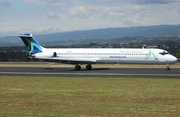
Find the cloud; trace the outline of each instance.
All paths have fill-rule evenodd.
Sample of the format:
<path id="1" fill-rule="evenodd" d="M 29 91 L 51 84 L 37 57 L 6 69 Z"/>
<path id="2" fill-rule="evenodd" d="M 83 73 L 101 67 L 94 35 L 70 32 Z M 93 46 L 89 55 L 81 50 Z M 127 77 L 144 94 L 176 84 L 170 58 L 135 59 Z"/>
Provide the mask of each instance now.
<path id="1" fill-rule="evenodd" d="M 60 19 L 60 16 L 59 15 L 52 12 L 49 12 L 45 14 L 45 16 L 47 19 L 51 19 L 56 20 Z"/>
<path id="2" fill-rule="evenodd" d="M 167 24 L 166 18 L 167 19 L 169 20 L 169 14 L 173 15 L 172 19 L 176 19 L 178 15 L 178 11 L 180 10 L 177 3 L 180 3 L 180 0 L 69 0 L 71 1 L 65 0 L 24 0 L 28 3 L 31 3 L 54 9 L 53 12 L 49 12 L 45 15 L 47 19 L 62 20 L 68 20 L 70 21 L 75 20 L 77 21 L 81 19 L 82 20 L 87 20 L 93 22 L 97 24 L 96 20 L 100 20 L 99 25 L 103 22 L 109 22 L 109 24 L 112 24 L 117 23 L 117 26 L 132 26 L 160 24 L 163 23 L 163 24 Z"/>
<path id="3" fill-rule="evenodd" d="M 60 7 L 61 6 L 67 5 L 69 1 L 66 0 L 24 0 L 26 3 L 33 3 L 33 4 L 43 5 L 43 6 L 59 6 Z M 74 0 L 71 1 L 74 1 Z M 76 1 L 76 0 L 75 1 Z"/>
<path id="4" fill-rule="evenodd" d="M 132 0 L 132 3 L 134 1 L 134 3 L 143 4 L 164 4 L 175 3 L 180 2 L 180 0 L 136 0 Z"/>
<path id="5" fill-rule="evenodd" d="M 8 7 L 11 6 L 11 0 L 0 0 L 0 6 L 4 6 Z"/>
<path id="6" fill-rule="evenodd" d="M 92 5 L 99 6 L 121 6 L 127 4 L 136 4 L 134 3 L 139 4 L 162 4 L 175 3 L 180 2 L 180 0 L 23 0 L 27 3 L 32 3 L 41 5 L 50 6 L 57 6 L 62 7 L 75 6 L 79 5 L 84 6 Z"/>
<path id="7" fill-rule="evenodd" d="M 61 31 L 78 30 L 82 30 L 102 28 L 115 27 L 120 27 L 143 26 L 157 25 L 168 24 L 180 24 L 180 6 L 180 0 L 22 0 L 25 2 L 19 2 L 18 5 L 13 5 L 16 7 L 13 7 L 17 13 L 19 13 L 18 9 L 22 10 L 25 7 L 28 6 L 27 10 L 23 10 L 26 12 L 22 18 L 18 18 L 21 20 L 19 21 L 13 19 L 17 19 L 17 15 L 11 15 L 11 12 L 7 12 L 9 21 L 5 20 L 8 18 L 1 19 L 1 24 L 0 22 L 1 27 L 7 27 L 6 30 L 17 30 L 22 29 L 28 32 L 29 29 L 32 32 L 47 32 L 54 32 L 61 27 Z M 11 0 L 0 0 L 0 5 L 6 6 L 11 5 Z M 7 26 L 13 27 L 9 29 Z M 13 4 L 17 4 L 14 1 Z M 2 32 L 4 28 L 0 30 Z M 37 18 L 32 18 L 32 16 Z"/>

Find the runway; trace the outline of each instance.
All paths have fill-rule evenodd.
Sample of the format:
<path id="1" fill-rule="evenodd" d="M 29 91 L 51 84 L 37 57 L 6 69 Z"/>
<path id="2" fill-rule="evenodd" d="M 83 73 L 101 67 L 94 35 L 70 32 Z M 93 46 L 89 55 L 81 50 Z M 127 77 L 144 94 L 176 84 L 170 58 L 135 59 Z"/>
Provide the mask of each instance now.
<path id="1" fill-rule="evenodd" d="M 81 71 L 75 71 L 74 69 L 70 68 L 51 68 L 53 67 L 47 68 L 28 67 L 0 67 L 0 76 L 52 76 L 50 77 L 54 76 L 58 77 L 62 76 L 69 77 L 100 77 L 104 78 L 108 77 L 112 77 L 125 78 L 123 77 L 130 78 L 180 78 L 180 69 L 178 68 L 173 68 L 169 71 L 164 70 L 166 69 L 160 68 L 100 68 L 89 70 L 82 69 Z"/>

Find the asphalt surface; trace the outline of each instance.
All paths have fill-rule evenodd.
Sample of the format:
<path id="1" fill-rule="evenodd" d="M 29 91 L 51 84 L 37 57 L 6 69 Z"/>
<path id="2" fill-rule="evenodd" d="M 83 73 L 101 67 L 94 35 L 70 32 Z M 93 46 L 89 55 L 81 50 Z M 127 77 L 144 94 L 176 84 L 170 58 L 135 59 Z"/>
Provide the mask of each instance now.
<path id="1" fill-rule="evenodd" d="M 171 68 L 171 70 L 169 71 L 167 71 L 163 68 L 100 68 L 89 70 L 82 69 L 81 71 L 76 71 L 72 68 L 52 68 L 54 67 L 46 68 L 40 68 L 34 67 L 36 68 L 30 67 L 0 67 L 0 76 L 52 76 L 50 77 L 54 76 L 58 77 L 62 76 L 71 77 L 96 77 L 107 78 L 112 77 L 125 78 L 123 77 L 132 78 L 180 78 L 180 68 Z"/>

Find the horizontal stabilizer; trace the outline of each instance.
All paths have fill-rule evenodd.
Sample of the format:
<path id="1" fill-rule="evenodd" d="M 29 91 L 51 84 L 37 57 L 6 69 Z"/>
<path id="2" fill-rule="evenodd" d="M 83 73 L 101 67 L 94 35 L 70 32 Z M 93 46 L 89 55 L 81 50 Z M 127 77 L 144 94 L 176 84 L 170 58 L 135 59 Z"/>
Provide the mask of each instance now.
<path id="1" fill-rule="evenodd" d="M 25 33 L 27 34 L 20 34 L 19 37 L 32 37 L 34 36 L 30 33 Z"/>

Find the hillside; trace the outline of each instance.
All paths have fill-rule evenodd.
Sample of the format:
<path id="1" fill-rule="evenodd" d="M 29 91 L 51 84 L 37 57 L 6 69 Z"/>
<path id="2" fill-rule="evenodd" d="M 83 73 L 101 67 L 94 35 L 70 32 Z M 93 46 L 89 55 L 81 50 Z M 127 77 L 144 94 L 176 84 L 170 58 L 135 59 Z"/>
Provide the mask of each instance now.
<path id="1" fill-rule="evenodd" d="M 34 35 L 37 41 L 43 45 L 56 45 L 72 43 L 89 40 L 93 40 L 92 41 L 99 39 L 97 40 L 106 40 L 119 38 L 126 37 L 145 36 L 156 36 L 175 35 L 180 35 L 180 25 L 161 25 L 159 26 L 148 26 L 138 27 L 120 28 L 112 28 L 100 29 L 88 30 L 78 31 L 64 32 L 51 34 L 39 35 Z M 23 42 L 19 39 L 16 37 L 1 37 L 0 40 L 0 46 L 18 46 L 23 45 Z"/>

